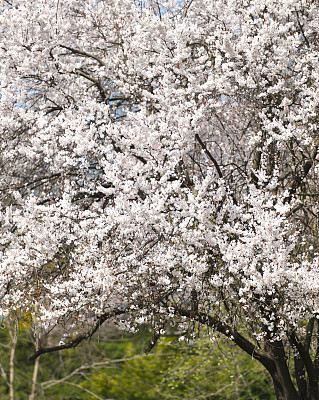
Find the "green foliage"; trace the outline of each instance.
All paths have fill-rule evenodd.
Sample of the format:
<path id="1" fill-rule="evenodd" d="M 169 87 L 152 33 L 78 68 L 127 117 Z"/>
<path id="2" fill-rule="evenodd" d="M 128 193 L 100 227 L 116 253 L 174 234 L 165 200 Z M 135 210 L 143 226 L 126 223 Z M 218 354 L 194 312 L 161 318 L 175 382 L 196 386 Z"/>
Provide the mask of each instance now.
<path id="1" fill-rule="evenodd" d="M 272 386 L 268 380 L 268 376 L 264 372 L 261 366 L 245 354 L 241 352 L 236 348 L 223 341 L 213 344 L 206 337 L 191 345 L 184 344 L 178 356 L 171 360 L 170 367 L 165 379 L 162 383 L 162 387 L 163 399 L 177 398 L 190 399 L 209 399 L 213 400 L 256 399 L 270 400 L 274 398 Z"/>
<path id="2" fill-rule="evenodd" d="M 103 398 L 111 398 L 115 400 L 133 400 L 142 398 L 146 400 L 165 399 L 176 399 L 245 400 L 253 399 L 260 400 L 275 400 L 271 383 L 262 368 L 257 362 L 227 343 L 220 341 L 213 344 L 206 338 L 202 338 L 194 344 L 177 342 L 170 337 L 162 340 L 149 356 L 139 356 L 139 348 L 132 342 L 126 342 L 126 360 L 118 364 L 116 368 L 104 369 L 92 375 L 91 380 L 83 384 Z M 86 399 L 94 399 L 89 394 Z"/>
<path id="3" fill-rule="evenodd" d="M 121 355 L 122 361 L 112 368 L 104 369 L 92 375 L 90 381 L 85 382 L 84 386 L 90 388 L 93 392 L 98 394 L 104 398 L 137 400 L 142 399 L 156 399 L 160 398 L 160 386 L 169 367 L 171 358 L 176 356 L 176 351 L 164 342 L 158 346 L 154 352 L 146 356 L 143 352 L 149 343 L 145 340 L 138 340 L 128 341 L 125 337 L 121 345 L 123 352 Z M 88 396 L 84 399 L 92 399 L 92 396 Z M 112 345 L 108 348 L 111 350 Z"/>
<path id="4" fill-rule="evenodd" d="M 206 336 L 193 343 L 179 342 L 173 337 L 161 339 L 148 356 L 143 353 L 152 338 L 147 331 L 136 334 L 125 334 L 112 330 L 107 330 L 99 337 L 99 341 L 92 341 L 84 344 L 76 349 L 41 356 L 36 399 L 41 400 L 91 400 L 95 399 L 132 400 L 186 399 L 225 400 L 274 400 L 273 389 L 268 377 L 259 364 L 248 356 L 221 339 L 212 343 Z M 15 400 L 28 399 L 31 389 L 33 363 L 26 360 L 34 350 L 34 339 L 28 328 L 20 324 L 19 334 L 15 358 Z M 0 330 L 0 360 L 4 372 L 0 381 L 0 399 L 9 399 L 9 390 L 3 375 L 9 375 L 10 336 L 7 328 Z"/>

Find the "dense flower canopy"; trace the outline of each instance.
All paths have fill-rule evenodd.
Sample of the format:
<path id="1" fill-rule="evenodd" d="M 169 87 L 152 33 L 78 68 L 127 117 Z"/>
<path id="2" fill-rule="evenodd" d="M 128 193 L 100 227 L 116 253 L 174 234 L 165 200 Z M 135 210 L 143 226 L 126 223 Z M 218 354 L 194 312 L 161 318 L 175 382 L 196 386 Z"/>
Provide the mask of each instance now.
<path id="1" fill-rule="evenodd" d="M 76 331 L 119 314 L 121 327 L 133 329 L 140 323 L 150 322 L 156 334 L 164 333 L 167 326 L 177 325 L 181 332 L 190 332 L 196 320 L 238 342 L 238 331 L 244 332 L 253 348 L 260 349 L 265 341 L 280 341 L 292 334 L 303 335 L 319 315 L 318 286 L 318 169 L 317 165 L 319 81 L 319 7 L 316 1 L 279 0 L 206 0 L 137 2 L 132 0 L 30 0 L 26 2 L 1 0 L 0 17 L 0 111 L 0 166 L 1 242 L 0 307 L 4 317 L 22 309 L 37 314 L 35 322 L 45 332 L 60 323 Z"/>

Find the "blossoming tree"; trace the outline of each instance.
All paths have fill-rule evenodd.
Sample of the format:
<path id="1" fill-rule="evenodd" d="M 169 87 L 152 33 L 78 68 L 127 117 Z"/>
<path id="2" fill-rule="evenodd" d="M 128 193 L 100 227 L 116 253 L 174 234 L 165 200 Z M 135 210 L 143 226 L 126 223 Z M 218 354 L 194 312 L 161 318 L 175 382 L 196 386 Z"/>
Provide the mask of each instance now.
<path id="1" fill-rule="evenodd" d="M 75 346 L 98 330 L 103 321 L 112 320 L 124 329 L 136 329 L 140 323 L 149 323 L 155 334 L 148 351 L 169 327 L 176 326 L 181 335 L 192 335 L 199 327 L 207 327 L 213 336 L 221 333 L 261 363 L 270 373 L 278 400 L 318 400 L 319 349 L 317 341 L 319 330 L 318 204 L 317 155 L 318 150 L 319 32 L 319 4 L 312 0 L 213 0 L 164 1 L 102 0 L 31 0 L 27 2 L 1 0 L 0 23 L 0 94 L 1 153 L 0 157 L 1 243 L 0 305 L 2 315 L 13 317 L 22 311 L 33 315 L 35 330 L 41 337 L 34 358 L 43 353 Z M 57 346 L 45 347 L 45 334 L 57 326 L 67 332 Z"/>

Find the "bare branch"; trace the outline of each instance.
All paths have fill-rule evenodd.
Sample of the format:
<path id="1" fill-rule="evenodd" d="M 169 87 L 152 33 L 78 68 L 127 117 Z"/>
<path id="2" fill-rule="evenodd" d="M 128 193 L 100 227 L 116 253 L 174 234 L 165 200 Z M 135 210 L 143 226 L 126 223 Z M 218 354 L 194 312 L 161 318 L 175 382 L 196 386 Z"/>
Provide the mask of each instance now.
<path id="1" fill-rule="evenodd" d="M 61 350 L 77 347 L 81 342 L 87 339 L 90 339 L 105 321 L 115 316 L 125 314 L 128 310 L 128 308 L 124 308 L 118 309 L 105 313 L 99 317 L 93 328 L 86 333 L 78 336 L 67 343 L 61 345 L 44 348 L 39 348 L 33 355 L 29 357 L 29 361 L 33 361 L 42 354 L 47 353 L 55 352 Z"/>
<path id="2" fill-rule="evenodd" d="M 191 311 L 179 308 L 175 308 L 179 315 L 184 316 L 190 319 L 197 321 L 202 324 L 206 325 L 215 329 L 233 341 L 243 350 L 248 354 L 260 362 L 269 372 L 275 370 L 275 365 L 273 361 L 269 356 L 259 349 L 252 343 L 244 337 L 234 328 L 221 321 L 216 317 L 211 316 L 201 312 L 195 314 Z"/>
<path id="3" fill-rule="evenodd" d="M 207 156 L 213 163 L 217 171 L 219 178 L 223 178 L 223 175 L 217 162 L 210 152 L 209 151 L 206 146 L 202 141 L 198 134 L 195 134 L 195 138 L 198 142 L 205 152 Z"/>
<path id="4" fill-rule="evenodd" d="M 106 64 L 98 57 L 92 54 L 90 54 L 86 52 L 63 45 L 60 45 L 60 47 L 70 51 L 71 53 L 81 55 L 85 57 L 91 58 L 97 61 L 100 65 L 101 66 L 106 66 Z"/>

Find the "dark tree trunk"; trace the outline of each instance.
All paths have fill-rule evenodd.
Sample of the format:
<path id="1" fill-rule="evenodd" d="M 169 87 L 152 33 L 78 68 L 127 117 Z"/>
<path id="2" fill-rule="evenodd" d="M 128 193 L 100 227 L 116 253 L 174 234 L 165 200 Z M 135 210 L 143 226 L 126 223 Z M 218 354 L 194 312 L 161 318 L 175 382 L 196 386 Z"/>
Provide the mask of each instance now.
<path id="1" fill-rule="evenodd" d="M 275 367 L 273 370 L 269 371 L 272 377 L 273 382 L 276 396 L 277 400 L 308 400 L 301 398 L 292 381 L 289 369 L 286 362 L 286 357 L 282 341 L 274 341 L 266 344 L 265 349 L 271 358 L 274 362 Z"/>
<path id="2" fill-rule="evenodd" d="M 307 400 L 306 398 L 304 399 L 300 397 L 297 391 L 294 387 L 291 386 L 289 382 L 283 382 L 282 376 L 276 372 L 272 374 L 272 379 L 275 393 L 276 397 L 277 400 Z"/>
<path id="3" fill-rule="evenodd" d="M 293 382 L 291 372 L 287 363 L 287 358 L 283 340 L 273 340 L 273 335 L 268 332 L 268 336 L 265 340 L 264 346 L 257 346 L 233 327 L 221 321 L 218 317 L 203 313 L 193 306 L 191 310 L 180 308 L 176 308 L 177 314 L 199 322 L 204 325 L 212 327 L 230 339 L 241 349 L 262 364 L 271 376 L 274 389 L 277 400 L 319 400 L 319 321 L 317 322 L 318 328 L 317 350 L 313 360 L 310 351 L 315 323 L 315 319 L 310 320 L 307 329 L 306 337 L 302 340 L 297 336 L 294 330 L 287 337 L 286 344 L 287 348 L 293 349 L 296 353 L 294 360 L 294 368 L 297 382 Z"/>

